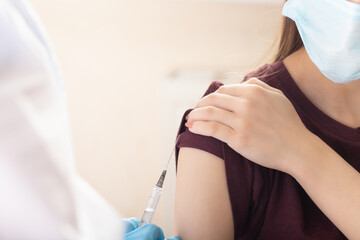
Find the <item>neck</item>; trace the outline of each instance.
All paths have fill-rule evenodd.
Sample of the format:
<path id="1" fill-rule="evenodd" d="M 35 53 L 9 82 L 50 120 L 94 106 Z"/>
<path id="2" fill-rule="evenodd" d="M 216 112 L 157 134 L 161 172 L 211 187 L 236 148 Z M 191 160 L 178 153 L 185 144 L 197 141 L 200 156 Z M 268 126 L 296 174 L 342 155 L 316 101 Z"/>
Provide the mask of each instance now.
<path id="1" fill-rule="evenodd" d="M 322 111 L 330 117 L 350 127 L 356 128 L 360 126 L 360 110 L 359 106 L 360 102 L 360 80 L 355 81 L 343 84 L 338 84 L 333 82 L 324 76 L 310 59 L 304 47 L 303 47 L 283 60 L 284 63 L 291 76 L 302 91 L 310 100 L 314 104 Z"/>

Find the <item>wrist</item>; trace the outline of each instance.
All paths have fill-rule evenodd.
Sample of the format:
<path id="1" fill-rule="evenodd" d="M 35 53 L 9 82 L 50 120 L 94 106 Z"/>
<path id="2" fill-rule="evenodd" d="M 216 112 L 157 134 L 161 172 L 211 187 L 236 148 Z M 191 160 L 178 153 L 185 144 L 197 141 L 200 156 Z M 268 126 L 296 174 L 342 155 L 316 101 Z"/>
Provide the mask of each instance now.
<path id="1" fill-rule="evenodd" d="M 319 137 L 309 131 L 301 140 L 301 144 L 298 143 L 296 151 L 293 152 L 288 165 L 285 172 L 286 172 L 292 176 L 297 179 L 305 174 L 310 169 L 318 166 L 323 158 L 326 151 L 328 147 Z"/>

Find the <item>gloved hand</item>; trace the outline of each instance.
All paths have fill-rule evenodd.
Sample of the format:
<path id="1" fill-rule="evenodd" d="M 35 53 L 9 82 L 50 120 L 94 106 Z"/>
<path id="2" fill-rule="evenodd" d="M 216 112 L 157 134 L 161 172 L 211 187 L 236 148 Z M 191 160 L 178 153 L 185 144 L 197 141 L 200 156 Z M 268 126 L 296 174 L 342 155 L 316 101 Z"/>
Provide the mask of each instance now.
<path id="1" fill-rule="evenodd" d="M 123 220 L 124 224 L 125 232 L 124 240 L 182 240 L 178 237 L 173 237 L 165 239 L 163 231 L 157 226 L 153 224 L 146 224 L 139 228 L 138 227 L 140 220 L 135 218 L 129 218 Z"/>

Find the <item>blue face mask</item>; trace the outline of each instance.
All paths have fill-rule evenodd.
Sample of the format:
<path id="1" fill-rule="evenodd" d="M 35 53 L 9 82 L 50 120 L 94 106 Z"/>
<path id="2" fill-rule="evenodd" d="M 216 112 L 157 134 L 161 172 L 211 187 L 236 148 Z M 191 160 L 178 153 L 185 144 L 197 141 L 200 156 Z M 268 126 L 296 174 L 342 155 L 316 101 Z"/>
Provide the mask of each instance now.
<path id="1" fill-rule="evenodd" d="M 292 19 L 296 24 L 303 42 L 306 50 L 310 58 L 323 74 L 335 83 L 344 83 L 360 79 L 360 4 L 355 3 L 344 0 L 288 0 L 285 4 L 283 10 L 283 15 Z"/>

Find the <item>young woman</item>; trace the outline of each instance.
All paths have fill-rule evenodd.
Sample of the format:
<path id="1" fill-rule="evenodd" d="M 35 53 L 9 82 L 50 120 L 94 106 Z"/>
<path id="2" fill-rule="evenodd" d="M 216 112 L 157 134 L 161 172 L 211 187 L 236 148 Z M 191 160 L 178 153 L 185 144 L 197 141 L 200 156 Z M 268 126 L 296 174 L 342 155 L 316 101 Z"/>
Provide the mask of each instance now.
<path id="1" fill-rule="evenodd" d="M 278 52 L 273 63 L 266 65 L 246 76 L 244 83 L 224 86 L 219 82 L 213 82 L 194 110 L 186 111 L 180 127 L 177 154 L 177 181 L 175 215 L 175 231 L 183 240 L 236 239 L 360 239 L 360 51 L 360 0 L 289 0 L 283 5 L 284 25 Z"/>

